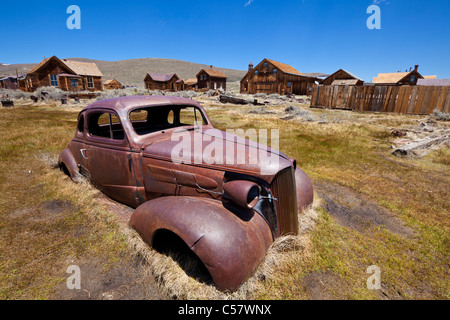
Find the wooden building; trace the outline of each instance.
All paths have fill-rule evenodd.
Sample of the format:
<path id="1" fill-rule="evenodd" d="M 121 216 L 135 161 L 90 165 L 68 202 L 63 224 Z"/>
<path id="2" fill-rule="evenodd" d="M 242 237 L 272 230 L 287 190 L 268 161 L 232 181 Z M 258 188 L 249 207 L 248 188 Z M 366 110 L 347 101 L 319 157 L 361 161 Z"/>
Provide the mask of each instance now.
<path id="1" fill-rule="evenodd" d="M 122 89 L 123 87 L 121 83 L 114 79 L 110 80 L 105 81 L 104 85 L 104 89 L 107 90 Z"/>
<path id="2" fill-rule="evenodd" d="M 352 73 L 343 69 L 339 69 L 339 70 L 330 75 L 321 82 L 321 84 L 326 85 L 331 85 L 337 80 L 351 80 L 353 81 L 336 82 L 337 85 L 345 85 L 345 83 L 352 83 L 352 85 L 363 85 L 364 81 Z"/>
<path id="3" fill-rule="evenodd" d="M 25 77 L 24 75 L 20 75 L 18 76 L 10 76 L 4 77 L 0 79 L 0 88 L 5 89 L 17 90 L 18 89 L 25 91 Z"/>
<path id="4" fill-rule="evenodd" d="M 71 91 L 75 92 L 82 91 L 102 91 L 103 89 L 102 79 L 103 75 L 95 63 L 91 63 L 60 59 L 55 56 L 53 56 L 42 61 L 29 71 L 26 77 L 26 84 L 25 91 L 32 92 L 40 87 L 47 86 L 57 87 L 65 91 Z"/>
<path id="5" fill-rule="evenodd" d="M 181 79 L 174 73 L 167 74 L 157 73 L 147 73 L 144 79 L 145 87 L 148 90 L 174 91 L 178 90 L 177 89 L 177 81 Z"/>
<path id="6" fill-rule="evenodd" d="M 197 78 L 190 78 L 185 81 L 185 90 L 197 90 L 198 88 L 197 84 L 198 82 Z"/>
<path id="7" fill-rule="evenodd" d="M 175 91 L 184 91 L 185 89 L 185 83 L 184 79 L 180 79 L 176 81 L 175 86 Z"/>
<path id="8" fill-rule="evenodd" d="M 336 85 L 345 86 L 359 86 L 364 84 L 364 81 L 356 79 L 344 79 L 342 80 L 334 80 L 331 84 L 331 85 L 336 86 Z"/>
<path id="9" fill-rule="evenodd" d="M 386 73 L 382 73 L 378 74 L 378 76 L 373 78 L 373 83 L 379 85 L 416 85 L 418 80 L 424 78 L 418 71 L 418 65 L 416 65 L 413 71 L 406 72 Z"/>
<path id="10" fill-rule="evenodd" d="M 250 93 L 248 94 L 263 93 L 270 94 L 277 93 L 283 95 L 291 94 L 302 95 L 311 95 L 314 87 L 319 82 L 318 78 L 307 76 L 301 73 L 296 69 L 290 65 L 267 59 L 263 59 L 254 69 L 252 63 L 249 64 L 249 68 L 247 73 L 240 82 L 240 93 Z"/>
<path id="11" fill-rule="evenodd" d="M 450 85 L 450 79 L 438 79 L 425 76 L 424 75 L 424 79 L 419 79 L 417 83 L 417 86 L 434 86 L 449 87 Z"/>
<path id="12" fill-rule="evenodd" d="M 220 89 L 226 90 L 226 86 L 227 76 L 221 72 L 213 69 L 213 66 L 210 66 L 210 69 L 203 69 L 196 75 L 197 81 L 197 90 L 206 89 L 211 89 L 215 90 Z"/>

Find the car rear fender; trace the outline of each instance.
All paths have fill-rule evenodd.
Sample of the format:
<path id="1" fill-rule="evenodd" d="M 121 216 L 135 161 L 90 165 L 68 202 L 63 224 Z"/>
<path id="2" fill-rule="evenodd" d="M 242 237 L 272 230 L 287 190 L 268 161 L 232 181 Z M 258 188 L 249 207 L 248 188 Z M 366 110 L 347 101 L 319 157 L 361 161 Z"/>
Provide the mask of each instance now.
<path id="1" fill-rule="evenodd" d="M 159 230 L 168 230 L 174 233 L 182 239 L 204 264 L 210 273 L 218 289 L 224 291 L 234 291 L 253 274 L 264 258 L 269 247 L 273 240 L 270 228 L 263 218 L 252 210 L 236 215 L 225 208 L 221 201 L 195 197 L 174 197 L 170 196 L 151 200 L 138 207 L 130 218 L 130 226 L 135 229 L 146 243 L 152 246 L 155 233 Z"/>
<path id="2" fill-rule="evenodd" d="M 68 174 L 72 180 L 76 180 L 80 175 L 78 166 L 76 161 L 72 153 L 69 149 L 66 148 L 61 152 L 59 156 L 58 163 L 59 167 L 62 169 L 66 168 Z"/>

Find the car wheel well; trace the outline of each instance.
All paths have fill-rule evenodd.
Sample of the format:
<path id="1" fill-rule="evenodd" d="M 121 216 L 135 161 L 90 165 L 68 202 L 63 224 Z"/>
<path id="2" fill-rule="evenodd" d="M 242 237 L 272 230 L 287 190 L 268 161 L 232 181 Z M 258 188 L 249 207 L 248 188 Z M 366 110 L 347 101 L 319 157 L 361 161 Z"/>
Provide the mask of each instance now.
<path id="1" fill-rule="evenodd" d="M 65 162 L 61 162 L 59 165 L 60 170 L 66 175 L 70 177 L 71 177 L 70 173 L 67 167 L 64 163 Z"/>
<path id="2" fill-rule="evenodd" d="M 160 253 L 171 257 L 186 273 L 188 275 L 203 283 L 213 284 L 212 278 L 208 270 L 199 257 L 189 247 L 183 239 L 174 232 L 167 229 L 158 229 L 153 236 L 152 245 L 153 249 Z"/>

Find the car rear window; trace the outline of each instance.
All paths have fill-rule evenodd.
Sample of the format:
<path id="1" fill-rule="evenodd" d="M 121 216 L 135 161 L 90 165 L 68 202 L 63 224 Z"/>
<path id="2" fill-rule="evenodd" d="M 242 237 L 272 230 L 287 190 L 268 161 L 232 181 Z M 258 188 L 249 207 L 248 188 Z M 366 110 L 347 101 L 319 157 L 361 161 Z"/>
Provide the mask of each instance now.
<path id="1" fill-rule="evenodd" d="M 159 107 L 145 107 L 133 110 L 130 112 L 129 117 L 135 131 L 139 135 L 143 135 L 154 132 L 165 130 L 172 128 L 186 126 L 207 125 L 206 119 L 199 108 L 191 106 L 163 106 Z"/>

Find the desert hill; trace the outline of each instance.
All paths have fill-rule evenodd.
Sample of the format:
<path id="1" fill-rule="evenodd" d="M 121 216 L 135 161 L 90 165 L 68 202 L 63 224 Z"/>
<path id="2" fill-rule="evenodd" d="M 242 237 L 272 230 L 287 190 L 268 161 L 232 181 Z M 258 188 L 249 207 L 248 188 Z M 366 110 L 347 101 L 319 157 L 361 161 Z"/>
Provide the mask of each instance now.
<path id="1" fill-rule="evenodd" d="M 201 69 L 209 68 L 209 65 L 194 63 L 180 60 L 157 58 L 148 58 L 113 61 L 96 60 L 81 58 L 66 58 L 69 60 L 73 60 L 85 62 L 92 62 L 97 64 L 104 76 L 103 81 L 110 79 L 116 79 L 124 85 L 134 85 L 143 89 L 143 80 L 147 72 L 162 73 L 168 73 L 175 72 L 181 78 L 185 79 L 190 78 L 194 78 Z M 26 73 L 33 68 L 35 64 L 22 64 L 0 65 L 0 76 L 15 75 L 16 71 L 20 74 Z M 222 68 L 214 66 L 214 69 L 221 71 L 228 77 L 227 81 L 232 82 L 241 80 L 246 73 L 246 71 Z"/>

